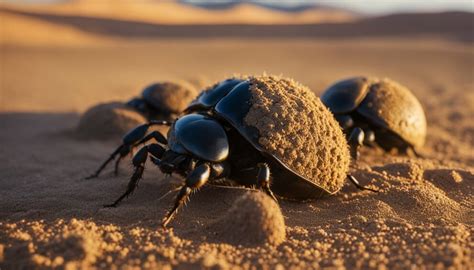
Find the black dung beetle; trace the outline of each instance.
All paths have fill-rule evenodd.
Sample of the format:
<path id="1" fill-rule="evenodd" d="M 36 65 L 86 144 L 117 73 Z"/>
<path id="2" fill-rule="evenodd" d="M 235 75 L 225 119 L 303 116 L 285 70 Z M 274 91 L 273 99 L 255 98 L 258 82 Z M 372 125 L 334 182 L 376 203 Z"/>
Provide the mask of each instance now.
<path id="1" fill-rule="evenodd" d="M 380 79 L 364 77 L 356 77 L 340 81 L 329 87 L 323 94 L 321 99 L 334 115 L 347 135 L 352 155 L 356 160 L 359 155 L 358 148 L 364 144 L 371 146 L 374 142 L 386 151 L 396 149 L 402 153 L 406 153 L 409 148 L 418 156 L 416 149 L 422 146 L 425 141 L 427 124 L 423 108 L 414 95 L 405 87 L 389 79 Z"/>
<path id="2" fill-rule="evenodd" d="M 169 120 L 173 119 L 183 111 L 186 107 L 196 96 L 196 92 L 192 87 L 182 83 L 168 82 L 160 82 L 158 83 L 154 83 L 148 86 L 142 91 L 141 96 L 132 99 L 125 103 L 126 105 L 133 108 L 144 116 L 149 120 L 159 119 L 162 120 L 164 119 Z"/>
<path id="3" fill-rule="evenodd" d="M 133 165 L 135 169 L 125 193 L 107 207 L 114 207 L 134 191 L 143 173 L 145 163 L 148 158 L 166 174 L 177 173 L 185 178 L 185 182 L 179 192 L 173 207 L 161 222 L 164 227 L 170 222 L 179 207 L 187 200 L 191 193 L 207 183 L 211 184 L 217 180 L 225 179 L 247 187 L 257 187 L 276 200 L 273 192 L 284 198 L 297 200 L 314 199 L 326 194 L 334 194 L 342 187 L 347 177 L 360 189 L 373 190 L 360 185 L 355 178 L 348 174 L 350 158 L 348 146 L 341 129 L 331 113 L 310 90 L 288 79 L 268 76 L 236 78 L 223 81 L 204 92 L 186 108 L 184 114 L 172 123 L 164 121 L 155 121 L 139 126 L 130 132 L 123 138 L 123 142 L 90 178 L 97 177 L 109 162 L 130 152 L 131 148 L 155 139 L 158 143 L 152 143 L 144 146 L 133 156 Z M 156 131 L 146 134 L 151 125 L 170 125 L 167 138 Z"/>

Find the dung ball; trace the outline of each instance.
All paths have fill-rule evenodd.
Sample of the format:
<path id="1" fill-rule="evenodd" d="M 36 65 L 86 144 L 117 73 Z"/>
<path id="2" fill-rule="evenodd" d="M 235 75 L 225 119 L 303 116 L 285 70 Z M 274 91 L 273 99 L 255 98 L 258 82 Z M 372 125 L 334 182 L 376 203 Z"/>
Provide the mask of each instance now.
<path id="1" fill-rule="evenodd" d="M 310 89 L 291 79 L 277 76 L 257 76 L 249 78 L 252 105 L 244 120 L 246 124 L 257 129 L 259 133 L 259 143 L 262 148 L 294 172 L 331 194 L 336 192 L 344 185 L 350 162 L 349 148 L 340 126 L 330 111 L 325 107 L 321 101 Z M 276 178 L 274 183 L 282 187 L 283 192 L 288 189 L 288 185 L 292 183 L 292 179 L 283 179 L 284 183 L 278 183 Z M 288 194 L 294 196 L 299 194 Z"/>
<path id="2" fill-rule="evenodd" d="M 108 103 L 102 103 L 94 106 L 87 110 L 82 116 L 76 130 L 79 138 L 86 139 L 92 139 L 103 140 L 116 139 L 120 138 L 130 130 L 139 125 L 146 123 L 147 121 L 142 115 L 120 102 L 112 102 Z"/>
<path id="3" fill-rule="evenodd" d="M 248 191 L 236 200 L 233 205 L 223 217 L 211 225 L 210 231 L 213 232 L 220 241 L 235 245 L 254 246 L 267 244 L 276 246 L 282 243 L 286 237 L 285 224 L 283 215 L 277 203 L 267 195 L 259 191 Z"/>
<path id="4" fill-rule="evenodd" d="M 190 85 L 184 83 L 170 82 L 162 82 L 156 83 L 150 85 L 144 89 L 142 95 L 146 103 L 148 104 L 158 111 L 162 112 L 164 114 L 178 114 L 182 112 L 188 105 L 197 95 L 197 91 Z"/>

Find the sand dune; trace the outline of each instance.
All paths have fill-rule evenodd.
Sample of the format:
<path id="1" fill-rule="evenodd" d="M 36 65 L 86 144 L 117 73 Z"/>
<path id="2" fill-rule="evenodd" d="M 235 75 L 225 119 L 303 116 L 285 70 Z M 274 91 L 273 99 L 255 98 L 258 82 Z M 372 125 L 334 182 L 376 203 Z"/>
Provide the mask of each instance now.
<path id="1" fill-rule="evenodd" d="M 409 14 L 400 14 L 364 19 L 342 23 L 282 24 L 273 25 L 259 24 L 160 24 L 144 21 L 136 21 L 100 16 L 83 15 L 63 14 L 49 10 L 39 11 L 3 8 L 3 12 L 20 15 L 63 26 L 73 27 L 79 30 L 99 35 L 131 39 L 183 38 L 303 38 L 330 39 L 371 37 L 440 38 L 468 42 L 472 42 L 473 38 L 472 31 L 472 22 L 473 14 L 468 12 L 456 12 Z"/>
<path id="2" fill-rule="evenodd" d="M 68 16 L 87 16 L 119 20 L 127 20 L 158 24 L 293 24 L 310 23 L 333 22 L 344 22 L 352 20 L 357 16 L 347 11 L 332 9 L 316 9 L 295 13 L 291 13 L 273 10 L 250 4 L 239 4 L 224 10 L 209 10 L 182 4 L 172 1 L 156 1 L 150 0 L 130 1 L 122 0 L 124 1 L 104 0 L 100 1 L 86 0 L 77 0 L 57 4 L 29 6 L 10 5 L 7 7 L 17 9 L 43 13 L 46 12 L 57 15 Z"/>
<path id="3" fill-rule="evenodd" d="M 57 24 L 25 16 L 0 11 L 1 22 L 0 33 L 0 44 L 18 45 L 27 46 L 58 46 L 79 46 L 103 43 L 106 43 L 112 40 L 110 37 L 103 36 L 92 33 L 85 32 L 67 24 Z"/>

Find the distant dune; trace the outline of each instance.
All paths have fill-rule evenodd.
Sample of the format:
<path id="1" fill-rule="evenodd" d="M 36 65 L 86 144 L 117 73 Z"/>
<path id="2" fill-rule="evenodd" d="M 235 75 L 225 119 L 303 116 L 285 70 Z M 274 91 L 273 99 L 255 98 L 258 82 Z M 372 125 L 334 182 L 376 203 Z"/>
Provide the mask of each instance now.
<path id="1" fill-rule="evenodd" d="M 128 1 L 112 0 L 103 0 L 99 1 L 87 0 L 77 0 L 56 4 L 28 5 L 3 5 L 9 8 L 31 12 L 46 13 L 67 16 L 81 16 L 96 17 L 119 20 L 127 20 L 158 24 L 271 24 L 300 24 L 330 22 L 345 22 L 353 20 L 356 16 L 352 13 L 347 11 L 330 8 L 316 8 L 303 10 L 299 12 L 287 12 L 271 9 L 256 5 L 244 3 L 235 5 L 227 9 L 219 10 L 212 10 L 186 5 L 171 1 L 164 1 L 160 2 L 149 0 Z"/>
<path id="2" fill-rule="evenodd" d="M 59 24 L 27 16 L 0 11 L 1 22 L 0 33 L 0 44 L 29 45 L 59 45 L 66 46 L 71 45 L 75 46 L 79 45 L 94 44 L 107 42 L 110 38 L 85 31 L 73 26 L 66 24 Z"/>
<path id="3" fill-rule="evenodd" d="M 11 35 L 14 40 L 29 33 L 33 35 L 56 33 L 54 38 L 60 38 L 62 30 L 45 30 L 46 23 L 51 27 L 62 27 L 66 36 L 72 35 L 74 29 L 74 35 L 91 34 L 95 37 L 146 39 L 165 38 L 264 38 L 324 38 L 322 39 L 373 37 L 407 37 L 411 38 L 428 37 L 440 38 L 466 42 L 472 42 L 474 37 L 473 32 L 473 12 L 418 13 L 389 15 L 381 17 L 363 18 L 348 22 L 328 23 L 276 24 L 277 25 L 236 23 L 230 24 L 219 24 L 215 23 L 203 24 L 184 24 L 182 19 L 180 24 L 160 24 L 144 20 L 130 20 L 133 13 L 126 19 L 111 16 L 107 17 L 99 14 L 99 5 L 95 6 L 96 11 L 90 9 L 86 12 L 78 9 L 74 16 L 65 11 L 67 6 L 58 6 L 62 9 L 56 8 L 39 10 L 35 9 L 13 8 L 5 6 L 0 10 L 9 16 L 2 16 L 6 25 L 11 24 L 3 38 L 8 40 Z M 242 14 L 257 10 L 257 6 L 241 5 L 236 9 L 232 9 L 233 15 L 238 12 Z M 168 14 L 169 18 L 174 18 L 175 14 Z M 32 19 L 39 23 L 36 27 L 33 23 Z M 259 8 L 262 13 L 270 11 Z M 178 5 L 174 3 L 164 3 L 166 5 Z M 18 23 L 28 18 L 28 22 Z M 261 21 L 265 20 L 262 14 Z M 199 12 L 212 12 L 203 10 Z M 24 31 L 18 31 L 24 27 Z"/>

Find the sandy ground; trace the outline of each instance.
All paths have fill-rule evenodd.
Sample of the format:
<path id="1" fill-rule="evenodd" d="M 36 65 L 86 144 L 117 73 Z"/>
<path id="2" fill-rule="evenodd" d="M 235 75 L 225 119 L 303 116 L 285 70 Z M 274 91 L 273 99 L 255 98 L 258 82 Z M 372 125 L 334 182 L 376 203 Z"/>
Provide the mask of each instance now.
<path id="1" fill-rule="evenodd" d="M 301 39 L 293 40 L 192 39 L 124 42 L 116 44 L 90 42 L 74 46 L 32 45 L 3 45 L 1 50 L 0 133 L 0 269 L 52 267 L 69 268 L 108 268 L 120 266 L 150 268 L 247 268 L 268 269 L 333 267 L 338 268 L 440 268 L 467 269 L 473 267 L 474 182 L 474 101 L 473 82 L 474 54 L 471 45 L 431 39 L 345 39 L 329 41 Z M 200 87 L 235 73 L 261 73 L 265 71 L 291 77 L 307 85 L 318 94 L 337 79 L 360 74 L 392 78 L 411 88 L 425 108 L 429 125 L 426 145 L 421 152 L 426 158 L 415 158 L 387 155 L 376 149 L 365 149 L 359 162 L 353 165 L 351 171 L 362 183 L 380 189 L 380 193 L 360 192 L 348 182 L 337 195 L 306 203 L 279 201 L 286 226 L 286 240 L 278 246 L 268 245 L 233 244 L 234 231 L 216 231 L 214 225 L 246 191 L 208 187 L 193 195 L 191 201 L 177 216 L 167 232 L 160 228 L 160 220 L 173 203 L 173 195 L 160 199 L 162 195 L 180 184 L 180 178 L 164 176 L 150 163 L 137 191 L 117 209 L 103 209 L 102 204 L 112 202 L 124 189 L 131 171 L 129 165 L 124 165 L 117 178 L 108 169 L 99 179 L 83 181 L 114 148 L 118 140 L 86 141 L 76 139 L 75 129 L 84 110 L 99 102 L 126 99 L 137 94 L 143 86 L 158 80 L 186 80 Z"/>

